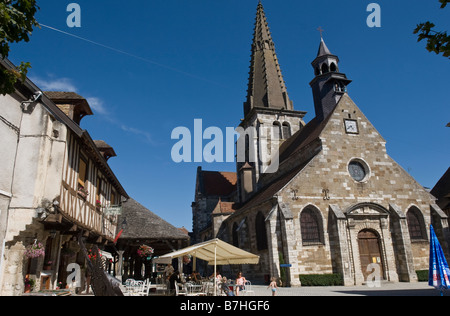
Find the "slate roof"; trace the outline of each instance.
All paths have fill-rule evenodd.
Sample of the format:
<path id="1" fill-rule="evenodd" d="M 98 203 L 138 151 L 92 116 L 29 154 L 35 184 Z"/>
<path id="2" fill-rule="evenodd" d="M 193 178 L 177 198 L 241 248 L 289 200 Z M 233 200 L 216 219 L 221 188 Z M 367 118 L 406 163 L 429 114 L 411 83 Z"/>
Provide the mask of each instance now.
<path id="1" fill-rule="evenodd" d="M 291 170 L 282 176 L 281 176 L 274 181 L 269 184 L 252 197 L 243 205 L 234 213 L 239 213 L 257 206 L 271 199 L 283 188 L 302 170 L 303 170 L 310 161 L 310 159 L 302 164 Z"/>
<path id="2" fill-rule="evenodd" d="M 289 159 L 294 154 L 300 152 L 308 145 L 315 141 L 319 140 L 322 132 L 331 118 L 333 111 L 327 118 L 321 121 L 316 117 L 309 122 L 309 123 L 281 145 L 280 150 L 280 164 Z M 304 161 L 300 161 L 296 166 L 278 177 L 260 190 L 235 212 L 238 213 L 257 206 L 269 200 L 283 188 L 298 174 L 304 169 L 315 156 L 314 154 L 309 157 L 305 157 Z"/>
<path id="3" fill-rule="evenodd" d="M 332 114 L 331 112 L 328 117 L 322 121 L 316 117 L 311 120 L 307 125 L 302 128 L 290 138 L 283 143 L 280 148 L 280 164 L 287 159 L 293 154 L 300 151 L 312 142 L 318 138 L 327 124 Z"/>
<path id="4" fill-rule="evenodd" d="M 322 37 L 318 52 L 317 57 L 328 55 L 332 55 L 325 43 L 323 39 Z"/>
<path id="5" fill-rule="evenodd" d="M 434 196 L 438 199 L 438 205 L 443 209 L 450 209 L 450 167 L 445 174 L 443 176 L 438 182 L 432 190 L 431 193 Z"/>
<path id="6" fill-rule="evenodd" d="M 275 50 L 275 46 L 272 37 L 262 3 L 260 2 L 258 5 L 253 38 L 250 70 L 249 75 L 247 100 L 244 106 L 245 117 L 255 107 L 293 110 L 293 106 L 288 96 L 287 90 Z"/>

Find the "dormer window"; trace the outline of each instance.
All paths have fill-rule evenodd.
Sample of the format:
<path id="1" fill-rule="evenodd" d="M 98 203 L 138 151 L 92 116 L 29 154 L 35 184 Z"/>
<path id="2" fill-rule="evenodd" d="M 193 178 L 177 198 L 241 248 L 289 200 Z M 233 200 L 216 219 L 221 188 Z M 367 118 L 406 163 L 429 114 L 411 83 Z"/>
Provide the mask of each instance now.
<path id="1" fill-rule="evenodd" d="M 83 118 L 88 115 L 94 115 L 86 99 L 76 93 L 72 92 L 46 91 L 45 93 L 47 97 L 53 101 L 69 118 L 79 125 L 82 119 Z"/>

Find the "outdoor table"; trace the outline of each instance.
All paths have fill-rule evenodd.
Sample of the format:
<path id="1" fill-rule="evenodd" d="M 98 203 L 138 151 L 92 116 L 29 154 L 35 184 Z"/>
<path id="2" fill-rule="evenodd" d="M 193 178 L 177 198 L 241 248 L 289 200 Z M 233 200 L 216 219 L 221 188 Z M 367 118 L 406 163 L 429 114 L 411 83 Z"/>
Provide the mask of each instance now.
<path id="1" fill-rule="evenodd" d="M 191 284 L 189 287 L 192 295 L 193 294 L 202 293 L 203 285 L 199 284 L 201 285 L 196 284 Z"/>
<path id="2" fill-rule="evenodd" d="M 167 291 L 166 285 L 162 284 L 152 284 L 148 285 L 150 290 L 149 291 L 149 295 L 152 296 L 162 296 L 166 295 L 166 291 Z"/>

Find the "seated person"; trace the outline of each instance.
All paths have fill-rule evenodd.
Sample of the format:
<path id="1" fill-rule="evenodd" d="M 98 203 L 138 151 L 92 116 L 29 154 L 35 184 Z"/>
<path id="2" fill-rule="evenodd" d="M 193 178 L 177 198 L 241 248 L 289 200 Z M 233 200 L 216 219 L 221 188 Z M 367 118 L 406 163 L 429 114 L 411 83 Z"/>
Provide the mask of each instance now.
<path id="1" fill-rule="evenodd" d="M 245 290 L 245 282 L 247 282 L 246 278 L 243 276 L 242 272 L 239 272 L 236 279 L 236 296 L 239 296 L 239 292 Z"/>
<path id="2" fill-rule="evenodd" d="M 226 277 L 223 277 L 220 284 L 219 283 L 219 288 L 228 296 L 235 296 L 232 290 L 230 290 L 230 286 L 228 281 Z"/>

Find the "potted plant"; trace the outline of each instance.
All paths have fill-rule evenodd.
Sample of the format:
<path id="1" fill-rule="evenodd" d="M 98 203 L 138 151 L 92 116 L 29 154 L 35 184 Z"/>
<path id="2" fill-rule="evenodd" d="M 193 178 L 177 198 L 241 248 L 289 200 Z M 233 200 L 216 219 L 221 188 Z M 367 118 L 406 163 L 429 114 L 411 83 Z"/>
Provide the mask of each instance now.
<path id="1" fill-rule="evenodd" d="M 101 251 L 98 251 L 98 255 L 97 257 L 97 252 L 95 252 L 92 248 L 88 250 L 88 256 L 91 261 L 91 262 L 96 261 L 99 256 L 100 258 L 100 260 L 102 256 L 100 252 Z"/>
<path id="2" fill-rule="evenodd" d="M 26 258 L 31 259 L 37 258 L 45 256 L 45 249 L 42 243 L 35 241 L 34 244 L 27 246 L 26 249 L 25 254 Z"/>
<path id="3" fill-rule="evenodd" d="M 141 245 L 137 251 L 138 255 L 142 258 L 147 258 L 147 259 L 151 258 L 154 252 L 154 249 L 152 247 L 144 245 Z"/>
<path id="4" fill-rule="evenodd" d="M 78 196 L 79 196 L 84 199 L 86 200 L 88 195 L 89 195 L 89 192 L 80 184 L 78 184 L 78 188 L 77 192 Z"/>
<path id="5" fill-rule="evenodd" d="M 25 280 L 25 293 L 31 293 L 33 291 L 35 284 L 35 280 L 32 279 L 28 277 Z"/>

